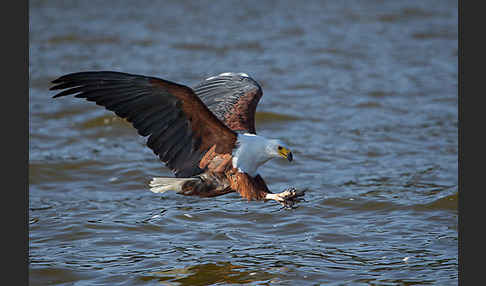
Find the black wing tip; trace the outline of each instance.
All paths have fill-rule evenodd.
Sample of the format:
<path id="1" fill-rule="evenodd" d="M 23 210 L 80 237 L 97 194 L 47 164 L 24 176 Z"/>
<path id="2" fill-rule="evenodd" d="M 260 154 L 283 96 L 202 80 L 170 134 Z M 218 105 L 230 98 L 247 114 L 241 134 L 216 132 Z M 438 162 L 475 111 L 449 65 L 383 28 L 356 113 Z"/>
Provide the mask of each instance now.
<path id="1" fill-rule="evenodd" d="M 81 80 L 90 80 L 103 78 L 104 79 L 127 79 L 127 77 L 139 76 L 137 75 L 115 71 L 85 71 L 81 72 L 77 72 L 66 74 L 50 82 L 59 83 L 68 81 Z"/>
<path id="2" fill-rule="evenodd" d="M 50 91 L 57 90 L 61 90 L 65 89 L 65 91 L 57 94 L 51 98 L 55 98 L 65 96 L 71 94 L 68 90 L 78 86 L 80 86 L 90 81 L 94 81 L 102 79 L 107 80 L 127 80 L 135 75 L 126 73 L 114 71 L 85 71 L 83 72 L 76 72 L 63 75 L 51 81 L 54 85 L 49 88 Z"/>
<path id="3" fill-rule="evenodd" d="M 66 76 L 62 76 L 50 82 L 53 84 L 56 84 L 49 88 L 49 91 L 54 91 L 54 90 L 58 91 L 61 90 L 65 90 L 63 91 L 58 93 L 53 96 L 52 97 L 52 98 L 56 98 L 60 97 L 65 96 L 72 93 L 69 92 L 72 87 L 66 87 L 65 84 L 70 82 L 69 81 L 69 80 L 64 77 Z"/>
<path id="4" fill-rule="evenodd" d="M 52 84 L 56 84 L 52 86 L 48 89 L 51 90 L 55 90 L 64 89 L 61 86 L 61 85 L 63 82 L 64 81 L 60 81 L 54 80 L 56 81 L 51 81 Z"/>
<path id="5" fill-rule="evenodd" d="M 56 98 L 65 96 L 70 95 L 75 93 L 72 88 L 68 88 L 63 91 L 61 91 L 53 96 L 52 97 L 52 98 Z M 50 90 L 54 90 L 65 89 L 63 88 L 59 88 L 58 86 L 54 86 L 49 89 Z"/>
<path id="6" fill-rule="evenodd" d="M 69 80 L 70 79 L 66 78 L 73 74 L 67 74 L 62 76 L 61 76 L 51 81 L 52 84 L 61 84 Z M 48 89 L 51 90 L 59 89 L 58 86 L 53 86 Z"/>
<path id="7" fill-rule="evenodd" d="M 57 84 L 55 85 L 50 87 L 49 90 L 49 91 L 60 90 L 64 88 L 61 86 L 64 81 L 59 78 L 50 82 L 53 84 Z M 61 97 L 67 95 L 65 92 L 60 92 L 51 97 L 54 98 L 56 98 Z"/>

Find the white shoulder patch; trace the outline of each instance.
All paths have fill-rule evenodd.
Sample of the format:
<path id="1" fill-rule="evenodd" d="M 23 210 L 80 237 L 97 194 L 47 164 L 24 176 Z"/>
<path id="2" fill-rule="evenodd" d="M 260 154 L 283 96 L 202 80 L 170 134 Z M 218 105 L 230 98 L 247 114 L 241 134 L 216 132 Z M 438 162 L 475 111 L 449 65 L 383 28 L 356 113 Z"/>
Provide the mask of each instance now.
<path id="1" fill-rule="evenodd" d="M 230 76 L 235 74 L 231 72 L 230 72 L 225 72 L 218 75 L 219 76 Z"/>
<path id="2" fill-rule="evenodd" d="M 249 75 L 245 73 L 237 73 L 229 72 L 225 72 L 218 75 L 219 76 L 229 76 L 238 75 L 243 77 L 247 77 L 248 79 Z M 207 78 L 210 79 L 215 78 L 213 77 L 209 77 L 211 78 Z"/>
<path id="3" fill-rule="evenodd" d="M 211 80 L 217 77 L 218 76 L 212 76 L 205 79 L 206 80 Z"/>

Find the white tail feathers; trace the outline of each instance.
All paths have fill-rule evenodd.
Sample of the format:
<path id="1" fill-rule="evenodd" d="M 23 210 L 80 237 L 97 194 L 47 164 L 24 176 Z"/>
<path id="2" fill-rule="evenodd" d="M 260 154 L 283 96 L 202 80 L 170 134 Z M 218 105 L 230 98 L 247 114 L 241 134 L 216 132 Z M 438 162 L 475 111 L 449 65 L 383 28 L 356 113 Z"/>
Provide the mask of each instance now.
<path id="1" fill-rule="evenodd" d="M 157 177 L 159 178 L 154 178 L 150 181 L 149 186 L 151 187 L 150 190 L 155 193 L 163 193 L 170 190 L 178 192 L 182 191 L 182 187 L 186 182 L 190 181 L 199 180 L 196 178 L 171 178 Z"/>

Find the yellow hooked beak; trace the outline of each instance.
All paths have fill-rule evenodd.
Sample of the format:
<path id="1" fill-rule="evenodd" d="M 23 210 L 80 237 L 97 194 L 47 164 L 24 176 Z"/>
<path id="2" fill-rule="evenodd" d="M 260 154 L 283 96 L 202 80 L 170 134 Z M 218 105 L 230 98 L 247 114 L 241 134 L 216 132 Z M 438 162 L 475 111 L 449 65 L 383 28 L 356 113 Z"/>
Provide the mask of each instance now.
<path id="1" fill-rule="evenodd" d="M 290 163 L 293 159 L 293 156 L 291 151 L 288 149 L 282 146 L 280 146 L 279 145 L 278 150 L 279 155 L 287 159 Z"/>

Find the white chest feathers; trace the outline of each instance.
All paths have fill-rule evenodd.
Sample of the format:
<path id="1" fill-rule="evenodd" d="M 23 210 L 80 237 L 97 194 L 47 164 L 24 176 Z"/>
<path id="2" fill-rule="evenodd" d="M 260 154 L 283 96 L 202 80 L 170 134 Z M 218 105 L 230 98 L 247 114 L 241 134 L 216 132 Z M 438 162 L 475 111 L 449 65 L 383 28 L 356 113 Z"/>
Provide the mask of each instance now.
<path id="1" fill-rule="evenodd" d="M 253 134 L 246 133 L 244 134 L 238 134 L 237 147 L 233 151 L 233 156 L 232 163 L 233 167 L 238 169 L 240 172 L 244 172 L 252 176 L 256 176 L 258 167 L 265 163 L 270 159 L 279 156 L 275 151 L 278 145 L 278 140 L 271 140 L 261 136 Z"/>

